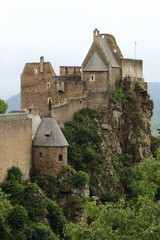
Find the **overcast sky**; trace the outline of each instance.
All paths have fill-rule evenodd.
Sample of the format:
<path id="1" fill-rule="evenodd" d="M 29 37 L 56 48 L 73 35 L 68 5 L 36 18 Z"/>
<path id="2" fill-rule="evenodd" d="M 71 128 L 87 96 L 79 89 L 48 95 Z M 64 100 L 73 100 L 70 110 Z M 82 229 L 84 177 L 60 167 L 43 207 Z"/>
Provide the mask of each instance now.
<path id="1" fill-rule="evenodd" d="M 114 35 L 124 57 L 129 58 L 134 58 L 135 45 L 135 41 L 137 42 L 136 57 L 143 60 L 144 68 L 144 76 L 146 81 L 160 81 L 160 0 L 136 0 L 132 1 L 126 0 L 74 0 L 0 0 L 0 98 L 6 99 L 20 91 L 20 76 L 26 62 L 38 62 L 41 55 L 45 57 L 45 61 L 50 61 L 57 74 L 59 74 L 59 65 L 81 65 L 88 51 L 93 39 L 93 29 L 98 28 L 101 33 L 109 33 Z"/>

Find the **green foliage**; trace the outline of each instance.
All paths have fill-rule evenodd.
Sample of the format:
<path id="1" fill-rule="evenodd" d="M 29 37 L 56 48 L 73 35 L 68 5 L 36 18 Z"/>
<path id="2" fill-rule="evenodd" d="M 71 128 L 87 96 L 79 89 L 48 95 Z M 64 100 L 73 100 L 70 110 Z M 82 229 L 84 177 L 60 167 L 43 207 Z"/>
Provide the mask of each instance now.
<path id="1" fill-rule="evenodd" d="M 59 175 L 63 176 L 75 174 L 76 173 L 75 169 L 71 166 L 67 164 L 65 165 L 62 166 L 62 167 Z"/>
<path id="2" fill-rule="evenodd" d="M 157 151 L 160 146 L 160 138 L 159 137 L 151 136 L 151 152 L 155 158 L 157 155 Z"/>
<path id="3" fill-rule="evenodd" d="M 41 223 L 33 223 L 26 229 L 25 233 L 27 237 L 27 240 L 59 240 L 59 237 L 54 234 L 49 227 Z"/>
<path id="4" fill-rule="evenodd" d="M 108 202 L 118 202 L 121 196 L 121 194 L 117 192 L 108 192 L 104 194 L 103 194 L 101 198 L 100 197 L 100 201 L 103 203 Z"/>
<path id="5" fill-rule="evenodd" d="M 8 222 L 11 227 L 16 229 L 20 229 L 23 228 L 26 223 L 27 223 L 28 219 L 28 213 L 26 209 L 22 206 L 20 205 L 16 205 L 11 211 L 8 216 Z"/>
<path id="6" fill-rule="evenodd" d="M 130 186 L 132 197 L 138 197 L 139 195 L 144 196 L 148 196 L 149 198 L 154 200 L 155 198 L 156 192 L 157 194 L 158 185 L 154 184 L 156 183 L 145 181 L 147 180 L 142 180 L 140 181 L 132 181 L 130 185 Z"/>
<path id="7" fill-rule="evenodd" d="M 96 110 L 87 108 L 84 108 L 79 111 L 80 112 L 75 113 L 74 118 L 75 121 L 81 123 L 79 122 L 84 122 L 86 117 L 87 118 L 93 119 L 97 117 L 97 113 Z"/>
<path id="8" fill-rule="evenodd" d="M 74 224 L 72 223 L 68 224 L 65 229 L 65 236 L 69 237 L 70 240 L 90 240 L 97 239 L 101 240 L 105 239 L 110 240 L 116 239 L 117 240 L 137 240 L 141 239 L 146 240 L 158 240 L 160 232 L 160 221 L 159 219 L 160 209 L 158 205 L 147 198 L 142 197 L 138 199 L 136 206 L 129 205 L 126 201 L 122 200 L 115 204 L 113 203 L 106 203 L 105 205 L 101 205 L 95 206 L 94 203 L 89 203 L 86 209 L 86 215 L 90 220 L 87 222 L 83 222 Z"/>
<path id="9" fill-rule="evenodd" d="M 22 202 L 24 197 L 24 185 L 15 180 L 5 180 L 2 184 L 2 190 L 7 194 L 9 194 L 9 199 L 10 199 L 12 204 L 18 204 Z"/>
<path id="10" fill-rule="evenodd" d="M 80 188 L 80 189 L 85 187 L 85 185 L 89 183 L 89 178 L 88 174 L 82 171 L 78 171 L 74 176 L 73 174 L 73 182 L 75 187 Z"/>
<path id="11" fill-rule="evenodd" d="M 133 166 L 133 162 L 134 164 L 133 159 L 133 155 L 132 155 L 128 153 L 124 153 L 120 158 L 121 162 L 122 162 L 123 166 L 128 166 L 129 167 Z"/>
<path id="12" fill-rule="evenodd" d="M 30 183 L 26 186 L 24 196 L 23 205 L 26 209 L 28 212 L 30 219 L 37 219 L 39 217 L 44 217 L 47 215 L 44 213 L 46 205 L 45 204 L 45 197 L 41 189 L 35 184 Z"/>
<path id="13" fill-rule="evenodd" d="M 121 79 L 117 79 L 116 84 L 116 89 L 113 91 L 111 100 L 115 103 L 119 101 L 120 102 L 124 104 L 128 102 L 124 89 L 124 85 L 122 80 Z"/>
<path id="14" fill-rule="evenodd" d="M 8 170 L 7 180 L 14 180 L 20 182 L 22 181 L 22 174 L 21 170 L 17 167 L 13 166 L 12 168 Z"/>
<path id="15" fill-rule="evenodd" d="M 6 215 L 3 210 L 0 209 L 0 235 L 1 239 L 8 240 L 11 238 L 11 230 L 7 224 L 6 221 Z M 1 201 L 0 204 L 2 203 Z M 1 200 L 2 202 L 2 199 Z"/>
<path id="16" fill-rule="evenodd" d="M 48 214 L 47 218 L 48 217 L 50 225 L 53 231 L 54 232 L 60 236 L 61 237 L 63 237 L 63 231 L 64 227 L 67 222 L 65 217 L 62 211 L 62 210 L 57 203 L 49 199 L 47 199 L 47 204 Z"/>
<path id="17" fill-rule="evenodd" d="M 0 188 L 0 210 L 2 214 L 4 217 L 5 219 L 6 217 L 12 208 L 13 208 L 9 200 L 8 199 L 9 196 L 3 192 L 1 190 Z"/>
<path id="18" fill-rule="evenodd" d="M 19 233 L 14 234 L 14 240 L 27 240 L 26 234 L 22 232 L 17 232 Z"/>
<path id="19" fill-rule="evenodd" d="M 103 160 L 100 154 L 99 154 L 94 150 L 87 148 L 86 148 L 83 153 L 83 161 L 87 167 L 87 169 L 88 169 L 92 170 L 97 169 L 97 172 L 103 162 Z"/>
<path id="20" fill-rule="evenodd" d="M 5 100 L 0 99 L 0 114 L 2 114 L 6 113 L 8 106 L 8 104 L 3 101 Z"/>

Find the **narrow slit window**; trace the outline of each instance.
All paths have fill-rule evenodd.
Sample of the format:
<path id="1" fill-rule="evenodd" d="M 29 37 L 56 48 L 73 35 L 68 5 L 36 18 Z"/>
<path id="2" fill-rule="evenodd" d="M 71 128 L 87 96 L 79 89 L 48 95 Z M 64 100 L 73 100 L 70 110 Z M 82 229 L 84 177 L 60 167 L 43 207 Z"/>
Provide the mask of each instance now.
<path id="1" fill-rule="evenodd" d="M 95 81 L 95 75 L 91 75 L 90 77 L 90 81 Z"/>
<path id="2" fill-rule="evenodd" d="M 43 154 L 42 156 L 42 152 L 39 152 L 39 158 L 42 158 Z"/>

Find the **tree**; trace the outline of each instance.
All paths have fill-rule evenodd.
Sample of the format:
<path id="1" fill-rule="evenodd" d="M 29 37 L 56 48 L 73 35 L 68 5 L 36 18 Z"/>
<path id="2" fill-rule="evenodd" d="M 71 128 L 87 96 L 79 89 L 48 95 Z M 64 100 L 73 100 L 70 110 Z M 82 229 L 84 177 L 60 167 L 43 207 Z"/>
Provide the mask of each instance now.
<path id="1" fill-rule="evenodd" d="M 7 110 L 8 106 L 8 104 L 3 101 L 5 100 L 0 99 L 0 114 L 4 114 Z"/>
<path id="2" fill-rule="evenodd" d="M 121 199 L 118 203 L 107 203 L 104 205 L 100 205 L 96 206 L 95 203 L 89 203 L 86 208 L 85 216 L 87 217 L 88 221 L 76 223 L 70 223 L 66 225 L 65 232 L 65 236 L 72 240 L 108 240 L 136 240 L 140 239 L 147 240 L 159 240 L 160 232 L 160 223 L 159 216 L 160 212 L 159 203 L 151 200 L 147 197 L 140 196 L 137 201 L 135 205 L 128 203 L 124 200 Z"/>

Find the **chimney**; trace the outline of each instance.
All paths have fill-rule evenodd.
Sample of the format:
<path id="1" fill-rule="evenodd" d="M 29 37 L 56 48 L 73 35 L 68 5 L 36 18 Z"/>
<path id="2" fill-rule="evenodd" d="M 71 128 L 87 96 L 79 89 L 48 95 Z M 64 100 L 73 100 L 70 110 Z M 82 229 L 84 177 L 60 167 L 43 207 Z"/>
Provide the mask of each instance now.
<path id="1" fill-rule="evenodd" d="M 96 28 L 93 32 L 93 41 L 96 42 L 97 41 L 98 43 L 99 39 L 99 30 Z"/>
<path id="2" fill-rule="evenodd" d="M 42 55 L 40 58 L 40 73 L 43 73 L 44 63 L 44 57 Z"/>

